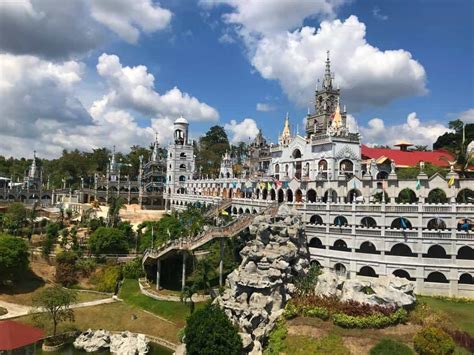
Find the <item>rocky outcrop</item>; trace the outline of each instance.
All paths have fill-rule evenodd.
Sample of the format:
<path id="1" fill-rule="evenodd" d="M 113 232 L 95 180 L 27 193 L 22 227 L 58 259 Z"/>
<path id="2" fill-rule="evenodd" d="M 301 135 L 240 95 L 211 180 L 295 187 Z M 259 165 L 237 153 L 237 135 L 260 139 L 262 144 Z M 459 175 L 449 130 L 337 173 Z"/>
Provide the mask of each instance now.
<path id="1" fill-rule="evenodd" d="M 302 222 L 296 211 L 282 204 L 275 217 L 263 215 L 255 218 L 249 228 L 251 235 L 255 237 L 247 243 L 240 253 L 242 260 L 241 265 L 227 277 L 226 283 L 228 287 L 223 294 L 215 300 L 225 311 L 228 316 L 242 331 L 241 335 L 245 351 L 254 354 L 260 354 L 262 350 L 262 344 L 266 339 L 273 328 L 287 301 L 295 290 L 294 277 L 305 275 L 309 268 L 309 256 Z"/>
<path id="2" fill-rule="evenodd" d="M 88 329 L 88 330 L 80 334 L 75 340 L 73 344 L 76 349 L 81 349 L 87 352 L 94 352 L 105 349 L 109 349 L 111 353 L 125 355 L 146 354 L 149 350 L 148 346 L 149 340 L 142 334 L 135 334 L 127 331 L 117 334 L 112 334 L 106 330 L 95 330 Z"/>
<path id="3" fill-rule="evenodd" d="M 322 274 L 318 276 L 318 281 L 315 290 L 316 294 L 328 296 L 335 296 L 342 301 L 352 300 L 373 305 L 387 305 L 400 307 L 403 306 L 410 306 L 414 304 L 416 300 L 414 293 L 414 284 L 409 280 L 392 275 L 386 276 L 380 276 L 376 278 L 358 277 L 354 279 L 347 279 L 346 277 L 338 275 L 333 271 L 326 269 L 322 269 Z"/>

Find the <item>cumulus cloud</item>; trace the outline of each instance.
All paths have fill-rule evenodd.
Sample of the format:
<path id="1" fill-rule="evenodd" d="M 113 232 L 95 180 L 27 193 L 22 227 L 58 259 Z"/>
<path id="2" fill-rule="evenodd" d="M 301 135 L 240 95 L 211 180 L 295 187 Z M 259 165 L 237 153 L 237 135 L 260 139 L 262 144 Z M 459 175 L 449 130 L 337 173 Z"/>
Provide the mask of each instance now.
<path id="1" fill-rule="evenodd" d="M 310 17 L 326 18 L 335 16 L 335 10 L 343 4 L 350 1 L 344 0 L 317 0 L 305 1 L 283 0 L 276 1 L 272 0 L 201 0 L 200 4 L 205 7 L 211 7 L 224 4 L 232 7 L 234 11 L 223 15 L 224 22 L 238 26 L 240 30 L 250 34 L 271 34 L 282 31 L 293 29 L 302 25 L 305 18 Z"/>
<path id="2" fill-rule="evenodd" d="M 91 2 L 92 16 L 98 21 L 106 26 L 126 41 L 130 43 L 136 43 L 140 35 L 140 30 L 146 33 L 149 33 L 166 28 L 170 23 L 172 15 L 171 11 L 163 8 L 149 0 L 101 0 Z"/>
<path id="3" fill-rule="evenodd" d="M 67 58 L 83 55 L 104 43 L 110 33 L 107 28 L 129 43 L 136 43 L 141 33 L 149 33 L 164 29 L 171 21 L 172 13 L 149 0 L 109 0 L 91 1 L 85 0 L 63 1 L 59 3 L 55 0 L 18 0 L 14 1 L 0 1 L 0 22 L 1 26 L 0 43 L 0 50 L 14 54 L 30 54 L 52 59 Z"/>
<path id="4" fill-rule="evenodd" d="M 232 136 L 230 140 L 233 144 L 240 142 L 247 142 L 250 140 L 255 138 L 259 130 L 255 121 L 251 118 L 245 118 L 239 123 L 235 120 L 231 120 L 230 123 L 226 123 L 224 127 L 226 131 L 228 131 Z"/>
<path id="5" fill-rule="evenodd" d="M 379 144 L 388 145 L 392 145 L 401 140 L 407 140 L 416 145 L 426 145 L 431 146 L 439 136 L 451 130 L 448 127 L 440 123 L 434 122 L 423 122 L 420 118 L 419 119 L 414 111 L 408 115 L 405 123 L 396 125 L 387 125 L 381 118 L 374 118 L 369 121 L 367 126 L 360 126 L 359 129 L 364 143 L 370 145 Z"/>
<path id="6" fill-rule="evenodd" d="M 341 88 L 345 102 L 355 111 L 367 106 L 377 106 L 384 105 L 398 98 L 426 93 L 426 75 L 423 66 L 412 58 L 411 54 L 404 50 L 390 50 L 382 51 L 368 43 L 365 38 L 367 28 L 354 15 L 345 20 L 323 21 L 318 30 L 312 27 L 305 27 L 295 31 L 264 38 L 257 43 L 251 62 L 265 79 L 277 80 L 290 99 L 301 106 L 306 106 L 313 97 L 316 78 L 323 76 L 326 50 L 331 50 L 332 69 L 335 73 L 335 81 Z"/>
<path id="7" fill-rule="evenodd" d="M 0 1 L 0 22 L 1 26 L 0 43 L 0 49 L 13 54 L 32 54 L 50 58 L 62 58 L 84 53 L 98 46 L 104 39 L 104 32 L 102 26 L 92 19 L 88 7 L 84 1 L 63 1 L 59 4 L 56 0 L 20 0 L 16 1 Z"/>
<path id="8" fill-rule="evenodd" d="M 149 73 L 146 66 L 140 65 L 134 67 L 122 66 L 118 56 L 103 53 L 99 58 L 97 66 L 97 70 L 100 76 L 104 78 L 108 86 L 109 91 L 102 99 L 94 102 L 91 112 L 94 116 L 99 115 L 111 107 L 121 109 L 132 109 L 145 115 L 149 116 L 168 117 L 176 117 L 182 114 L 190 121 L 216 121 L 219 117 L 217 110 L 205 103 L 201 103 L 198 99 L 182 91 L 176 87 L 173 88 L 163 94 L 158 93 L 154 89 L 154 83 L 155 79 L 153 75 Z"/>
<path id="9" fill-rule="evenodd" d="M 333 18 L 338 8 L 348 1 L 307 1 L 295 2 L 291 0 L 274 2 L 270 0 L 201 0 L 201 5 L 209 7 L 224 4 L 232 8 L 223 15 L 223 21 L 232 26 L 245 44 L 250 62 L 263 78 L 278 81 L 281 87 L 290 100 L 302 107 L 307 107 L 313 98 L 317 78 L 323 77 L 327 49 L 331 51 L 332 69 L 335 73 L 335 81 L 341 87 L 344 100 L 352 111 L 357 111 L 368 106 L 382 106 L 402 97 L 426 94 L 426 74 L 423 66 L 412 57 L 411 53 L 402 49 L 390 50 L 382 50 L 369 44 L 366 39 L 366 26 L 354 15 L 343 21 Z M 316 17 L 323 20 L 318 28 L 307 26 L 302 28 L 305 18 Z"/>
<path id="10" fill-rule="evenodd" d="M 461 120 L 465 123 L 474 123 L 474 108 L 472 108 L 465 111 L 461 112 L 457 115 L 457 118 Z"/>
<path id="11" fill-rule="evenodd" d="M 262 112 L 269 112 L 277 110 L 275 109 L 277 108 L 273 105 L 268 103 L 257 103 L 256 106 L 256 110 Z"/>

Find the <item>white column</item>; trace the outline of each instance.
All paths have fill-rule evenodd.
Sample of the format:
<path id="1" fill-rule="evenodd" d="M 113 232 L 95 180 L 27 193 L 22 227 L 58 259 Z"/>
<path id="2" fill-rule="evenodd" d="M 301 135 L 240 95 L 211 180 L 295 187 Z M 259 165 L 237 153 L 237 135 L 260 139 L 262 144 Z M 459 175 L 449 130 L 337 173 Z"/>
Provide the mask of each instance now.
<path id="1" fill-rule="evenodd" d="M 156 281 L 156 290 L 159 291 L 160 287 L 160 281 L 161 265 L 161 260 L 159 259 L 157 260 L 157 264 Z"/>

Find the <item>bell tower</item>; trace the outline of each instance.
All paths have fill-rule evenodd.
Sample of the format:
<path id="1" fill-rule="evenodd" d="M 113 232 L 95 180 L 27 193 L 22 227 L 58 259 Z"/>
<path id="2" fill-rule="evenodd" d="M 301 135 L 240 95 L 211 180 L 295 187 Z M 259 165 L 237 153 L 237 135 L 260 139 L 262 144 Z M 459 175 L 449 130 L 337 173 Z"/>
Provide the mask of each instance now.
<path id="1" fill-rule="evenodd" d="M 306 131 L 308 139 L 312 134 L 325 134 L 328 128 L 331 124 L 331 121 L 335 113 L 339 106 L 340 96 L 340 89 L 333 86 L 333 75 L 331 72 L 331 64 L 329 55 L 329 51 L 327 51 L 327 57 L 325 65 L 325 71 L 321 89 L 319 86 L 319 79 L 315 94 L 315 103 L 314 114 L 308 114 L 307 118 Z M 346 116 L 345 108 L 344 112 L 340 112 L 341 120 L 341 124 L 345 126 Z"/>

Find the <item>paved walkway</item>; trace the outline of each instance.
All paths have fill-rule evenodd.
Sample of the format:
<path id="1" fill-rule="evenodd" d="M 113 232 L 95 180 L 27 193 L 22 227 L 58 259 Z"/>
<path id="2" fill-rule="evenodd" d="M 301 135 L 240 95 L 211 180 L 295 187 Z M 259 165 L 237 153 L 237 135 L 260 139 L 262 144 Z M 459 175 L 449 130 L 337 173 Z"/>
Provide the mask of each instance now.
<path id="1" fill-rule="evenodd" d="M 6 308 L 9 312 L 7 314 L 0 316 L 0 320 L 8 319 L 13 318 L 24 316 L 29 314 L 33 308 L 33 307 L 2 301 L 0 299 L 0 307 Z M 71 308 L 80 308 L 94 306 L 98 305 L 111 303 L 119 301 L 119 300 L 112 298 L 103 299 L 85 302 L 78 303 L 71 306 Z"/>

